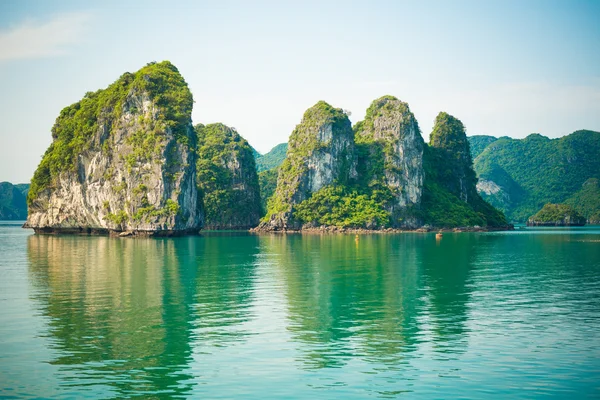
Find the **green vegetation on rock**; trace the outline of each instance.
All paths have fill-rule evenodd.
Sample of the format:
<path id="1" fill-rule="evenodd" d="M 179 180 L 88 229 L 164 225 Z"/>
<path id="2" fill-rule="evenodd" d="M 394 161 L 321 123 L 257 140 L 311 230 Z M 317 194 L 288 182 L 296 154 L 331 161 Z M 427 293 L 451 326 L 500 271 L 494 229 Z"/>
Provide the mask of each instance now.
<path id="1" fill-rule="evenodd" d="M 140 133 L 140 140 L 136 143 L 136 154 L 142 156 L 155 151 L 154 147 L 158 145 L 156 135 L 162 135 L 163 128 L 170 128 L 178 141 L 187 143 L 188 139 L 186 128 L 193 105 L 193 99 L 187 85 L 175 66 L 167 61 L 159 63 L 151 63 L 134 74 L 126 73 L 106 89 L 86 93 L 83 99 L 62 110 L 52 130 L 53 142 L 45 153 L 32 179 L 28 197 L 29 204 L 38 197 L 39 192 L 52 185 L 62 171 L 75 171 L 77 156 L 97 144 L 92 139 L 101 126 L 108 132 L 126 109 L 134 113 L 136 106 L 125 103 L 132 93 L 147 93 L 151 95 L 150 99 L 160 110 L 155 123 L 156 131 Z"/>
<path id="2" fill-rule="evenodd" d="M 278 168 L 273 168 L 268 170 L 259 172 L 258 176 L 260 189 L 261 206 L 262 210 L 266 212 L 268 200 L 272 197 L 276 189 L 277 183 L 278 172 Z"/>
<path id="3" fill-rule="evenodd" d="M 598 212 L 595 212 L 588 217 L 588 223 L 591 224 L 596 225 L 600 224 L 600 211 L 596 211 Z"/>
<path id="4" fill-rule="evenodd" d="M 283 162 L 286 156 L 288 145 L 287 143 L 281 143 L 271 149 L 267 154 L 261 155 L 256 152 L 255 155 L 257 170 L 259 173 L 268 170 L 279 167 Z"/>
<path id="5" fill-rule="evenodd" d="M 547 203 L 563 203 L 581 189 L 583 183 L 590 178 L 600 179 L 600 132 L 581 130 L 558 139 L 550 139 L 538 134 L 533 134 L 524 139 L 501 138 L 493 142 L 484 149 L 474 161 L 474 167 L 479 178 L 479 188 L 484 198 L 504 212 L 511 221 L 524 221 Z M 570 202 L 577 208 L 576 203 Z"/>
<path id="6" fill-rule="evenodd" d="M 35 229 L 67 230 L 92 228 L 101 230 L 162 231 L 171 232 L 197 230 L 201 223 L 194 180 L 196 163 L 195 148 L 196 144 L 191 121 L 193 98 L 187 84 L 175 66 L 167 61 L 159 63 L 151 62 L 135 73 L 126 73 L 105 89 L 86 93 L 82 100 L 63 109 L 52 128 L 53 140 L 34 174 L 28 196 L 29 215 L 26 225 Z M 48 211 L 60 207 L 60 213 Z"/>
<path id="7" fill-rule="evenodd" d="M 576 212 L 570 205 L 564 204 L 554 204 L 548 203 L 539 211 L 527 220 L 527 225 L 532 226 L 581 226 L 585 224 L 586 220 L 583 216 Z"/>
<path id="8" fill-rule="evenodd" d="M 486 147 L 497 140 L 499 139 L 493 136 L 483 135 L 475 135 L 467 137 L 469 144 L 472 159 L 474 160 Z"/>
<path id="9" fill-rule="evenodd" d="M 313 193 L 326 186 L 347 186 L 356 174 L 353 133 L 351 125 L 347 115 L 342 109 L 335 108 L 321 100 L 305 112 L 302 120 L 291 134 L 286 158 L 279 169 L 277 185 L 275 193 L 268 202 L 268 211 L 263 220 L 263 226 L 269 226 L 279 229 L 298 229 L 303 222 L 295 216 L 294 207 L 310 197 Z"/>
<path id="10" fill-rule="evenodd" d="M 439 177 L 439 181 L 451 192 L 462 200 L 467 202 L 469 198 L 475 195 L 477 179 L 473 169 L 469 146 L 464 127 L 461 121 L 444 112 L 440 112 L 436 118 L 433 130 L 430 136 L 430 147 L 437 149 L 429 153 L 433 155 L 433 160 L 440 160 L 435 166 L 436 173 Z"/>
<path id="11" fill-rule="evenodd" d="M 346 118 L 342 111 L 321 102 L 307 111 L 301 123 L 292 134 L 287 156 L 280 168 L 275 194 L 268 202 L 268 212 L 261 225 L 261 229 L 298 229 L 305 227 L 331 226 L 341 228 L 381 229 L 391 227 L 416 227 L 423 223 L 438 227 L 474 226 L 499 227 L 507 225 L 503 214 L 482 199 L 476 191 L 476 179 L 464 126 L 460 121 L 445 113 L 440 113 L 431 136 L 431 146 L 424 145 L 417 123 L 407 105 L 392 96 L 385 96 L 374 101 L 367 111 L 366 118 L 354 126 L 354 137 L 348 138 Z M 326 134 L 337 123 L 340 130 L 337 135 L 339 143 L 332 147 L 342 156 L 333 156 L 331 142 L 337 134 Z M 264 176 L 264 188 L 271 187 L 274 172 L 270 172 L 270 177 Z"/>
<path id="12" fill-rule="evenodd" d="M 434 226 L 446 227 L 465 226 L 471 226 L 475 225 L 493 227 L 508 225 L 504 215 L 482 199 L 476 190 L 477 179 L 473 170 L 469 146 L 464 127 L 461 121 L 443 112 L 437 116 L 430 140 L 430 145 L 426 150 L 424 157 L 425 171 L 425 178 L 422 208 L 424 222 Z"/>
<path id="13" fill-rule="evenodd" d="M 444 167 L 448 162 L 445 158 L 446 154 L 433 147 L 427 147 L 424 156 L 425 178 L 421 208 L 422 218 L 426 224 L 438 227 L 448 227 L 483 226 L 496 227 L 508 225 L 504 215 L 476 194 L 469 197 L 467 202 L 462 200 L 454 193 L 448 189 L 448 180 L 453 178 Z M 452 183 L 452 187 L 457 186 Z"/>
<path id="14" fill-rule="evenodd" d="M 392 227 L 405 227 L 418 225 L 417 210 L 421 199 L 423 179 L 423 165 L 422 160 L 424 145 L 418 124 L 407 103 L 403 102 L 392 96 L 387 95 L 373 101 L 367 110 L 365 120 L 357 123 L 354 127 L 358 161 L 357 167 L 359 191 L 364 192 L 380 204 L 390 215 L 390 223 Z"/>
<path id="15" fill-rule="evenodd" d="M 254 157 L 251 147 L 235 130 L 219 123 L 204 126 L 200 124 L 195 126 L 197 137 L 197 184 L 202 196 L 205 212 L 205 229 L 237 229 L 250 228 L 257 225 L 261 215 L 260 192 Z"/>
<path id="16" fill-rule="evenodd" d="M 580 190 L 568 198 L 568 199 L 564 202 L 572 207 L 579 213 L 588 219 L 589 223 L 597 223 L 599 220 L 598 216 L 600 215 L 600 189 L 599 180 L 595 178 L 591 178 L 584 182 Z"/>
<path id="17" fill-rule="evenodd" d="M 316 192 L 308 199 L 297 205 L 294 214 L 296 219 L 309 226 L 334 226 L 340 228 L 357 228 L 378 229 L 388 227 L 390 223 L 390 214 L 384 210 L 381 204 L 371 197 L 342 186 L 326 186 Z"/>

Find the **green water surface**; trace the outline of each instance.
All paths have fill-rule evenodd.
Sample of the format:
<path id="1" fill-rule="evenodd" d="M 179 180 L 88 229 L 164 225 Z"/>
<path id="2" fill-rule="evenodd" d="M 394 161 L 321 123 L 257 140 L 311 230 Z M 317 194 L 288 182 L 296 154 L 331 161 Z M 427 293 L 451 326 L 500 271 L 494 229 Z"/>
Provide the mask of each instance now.
<path id="1" fill-rule="evenodd" d="M 38 236 L 11 223 L 0 223 L 0 398 L 358 398 L 381 397 L 420 398 L 592 398 L 600 396 L 600 228 L 532 229 L 498 233 L 445 233 L 440 241 L 432 234 L 334 235 L 253 235 L 245 233 L 209 233 L 196 237 L 160 239 L 56 236 Z"/>

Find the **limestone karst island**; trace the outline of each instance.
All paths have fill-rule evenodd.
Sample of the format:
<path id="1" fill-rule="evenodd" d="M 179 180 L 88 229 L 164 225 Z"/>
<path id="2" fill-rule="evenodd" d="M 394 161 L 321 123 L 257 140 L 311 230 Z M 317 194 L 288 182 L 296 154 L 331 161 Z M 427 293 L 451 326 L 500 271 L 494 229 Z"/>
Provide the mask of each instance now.
<path id="1" fill-rule="evenodd" d="M 27 196 L 28 214 L 25 226 L 41 233 L 111 234 L 130 235 L 177 235 L 195 233 L 202 229 L 251 229 L 258 231 L 295 231 L 309 229 L 364 229 L 368 230 L 454 228 L 511 229 L 503 214 L 481 198 L 476 189 L 477 182 L 465 129 L 460 120 L 443 112 L 438 115 L 428 144 L 423 141 L 418 124 L 408 105 L 392 96 L 377 98 L 367 110 L 366 119 L 352 126 L 345 111 L 321 101 L 306 111 L 290 137 L 286 156 L 278 170 L 274 193 L 262 202 L 253 148 L 234 130 L 222 124 L 192 125 L 191 117 L 193 98 L 186 82 L 174 65 L 165 61 L 160 63 L 150 63 L 135 73 L 125 73 L 106 89 L 87 93 L 83 99 L 61 111 L 52 130 L 52 141 L 35 173 Z"/>
<path id="2" fill-rule="evenodd" d="M 0 399 L 240 399 L 244 400 L 385 399 L 600 399 L 600 10 L 600 0 L 540 1 L 327 1 L 68 1 L 0 0 L 0 363 Z"/>

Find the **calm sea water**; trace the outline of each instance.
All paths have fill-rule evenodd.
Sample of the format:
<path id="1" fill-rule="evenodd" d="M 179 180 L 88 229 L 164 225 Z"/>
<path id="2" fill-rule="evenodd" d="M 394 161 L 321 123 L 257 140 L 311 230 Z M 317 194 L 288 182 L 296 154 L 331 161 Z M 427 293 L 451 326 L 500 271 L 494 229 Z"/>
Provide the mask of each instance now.
<path id="1" fill-rule="evenodd" d="M 439 242 L 433 234 L 360 235 L 357 241 L 354 235 L 254 235 L 236 233 L 169 239 L 37 236 L 15 224 L 0 223 L 0 398 L 19 398 L 345 398 L 394 397 L 419 398 L 586 398 L 600 397 L 600 228 L 541 229 L 499 233 L 446 233 Z"/>

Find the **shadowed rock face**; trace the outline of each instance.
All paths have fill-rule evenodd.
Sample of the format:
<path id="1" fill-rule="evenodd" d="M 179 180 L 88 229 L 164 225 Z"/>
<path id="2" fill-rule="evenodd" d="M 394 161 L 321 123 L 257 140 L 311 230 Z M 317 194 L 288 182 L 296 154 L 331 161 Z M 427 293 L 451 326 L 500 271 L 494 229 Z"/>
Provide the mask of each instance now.
<path id="1" fill-rule="evenodd" d="M 260 192 L 254 156 L 251 148 L 245 139 L 240 136 L 235 129 L 216 122 L 205 126 L 200 124 L 196 125 L 198 159 L 197 164 L 197 179 L 198 187 L 202 194 L 205 214 L 204 223 L 204 229 L 249 229 L 257 226 L 261 215 L 261 205 Z"/>
<path id="2" fill-rule="evenodd" d="M 477 180 L 473 169 L 473 165 L 469 145 L 464 126 L 461 121 L 450 115 L 444 112 L 440 112 L 436 118 L 435 123 L 430 139 L 430 146 L 439 150 L 445 157 L 448 169 L 451 173 L 445 181 L 445 185 L 448 190 L 465 202 L 469 202 L 470 198 L 476 195 L 476 186 Z"/>
<path id="3" fill-rule="evenodd" d="M 419 223 L 407 214 L 407 207 L 419 207 L 422 195 L 424 174 L 423 167 L 423 152 L 424 144 L 417 122 L 408 105 L 392 96 L 385 96 L 373 101 L 367 112 L 365 120 L 356 126 L 356 142 L 366 146 L 365 171 L 370 181 L 380 180 L 391 192 L 394 198 L 385 207 L 391 215 L 393 226 L 411 226 Z"/>
<path id="4" fill-rule="evenodd" d="M 34 176 L 28 198 L 29 212 L 26 226 L 41 231 L 68 232 L 80 230 L 107 231 L 170 232 L 178 233 L 198 230 L 202 224 L 196 184 L 196 156 L 192 149 L 195 143 L 195 136 L 191 122 L 192 98 L 187 85 L 175 67 L 168 62 L 149 64 L 134 74 L 127 73 L 106 89 L 87 94 L 81 101 L 63 109 L 53 128 L 53 142 L 47 151 Z"/>
<path id="5" fill-rule="evenodd" d="M 277 187 L 272 204 L 269 210 L 269 219 L 261 224 L 262 229 L 298 229 L 300 224 L 292 218 L 292 209 L 294 205 L 302 202 L 323 187 L 334 184 L 345 184 L 356 177 L 356 162 L 353 133 L 350 121 L 343 110 L 334 108 L 325 102 L 321 101 L 305 112 L 302 121 L 291 134 L 286 158 L 280 168 Z"/>

